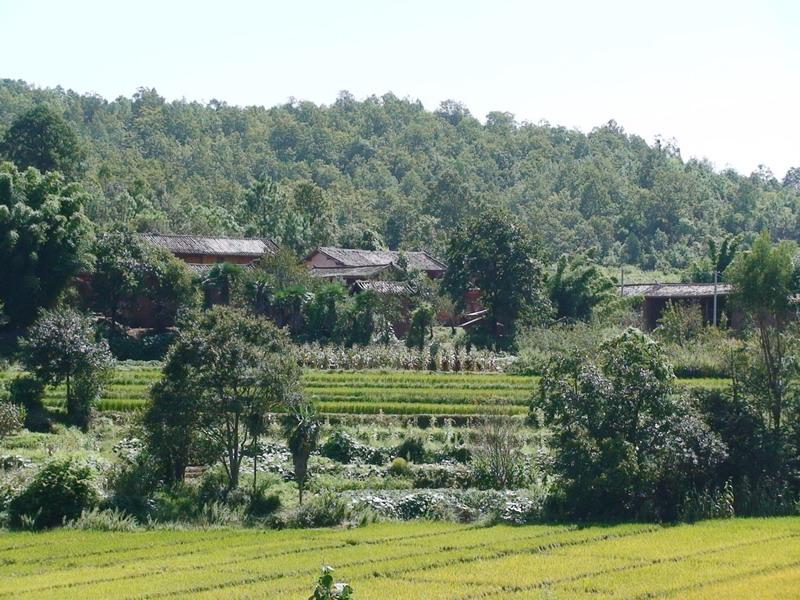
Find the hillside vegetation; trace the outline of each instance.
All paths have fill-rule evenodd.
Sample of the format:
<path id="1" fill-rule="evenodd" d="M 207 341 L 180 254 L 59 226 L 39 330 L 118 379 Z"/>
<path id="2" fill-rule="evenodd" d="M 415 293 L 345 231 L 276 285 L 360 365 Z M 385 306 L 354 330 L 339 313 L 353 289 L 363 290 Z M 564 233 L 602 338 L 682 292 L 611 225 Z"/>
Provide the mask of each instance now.
<path id="1" fill-rule="evenodd" d="M 596 247 L 603 262 L 637 264 L 650 270 L 682 267 L 702 252 L 708 237 L 769 230 L 775 238 L 800 239 L 800 171 L 792 168 L 781 181 L 765 169 L 745 177 L 732 171 L 715 172 L 710 163 L 683 159 L 675 142 L 662 140 L 651 146 L 612 121 L 587 134 L 555 125 L 518 123 L 512 114 L 492 111 L 482 123 L 458 102 L 446 101 L 436 111 L 426 111 L 420 102 L 387 94 L 359 101 L 345 91 L 329 106 L 294 100 L 277 107 L 236 107 L 214 99 L 207 104 L 183 101 L 166 102 L 155 90 L 142 88 L 132 96 L 110 100 L 60 89 L 38 89 L 21 81 L 1 80 L 0 85 L 0 136 L 20 114 L 43 102 L 62 115 L 77 132 L 84 155 L 77 175 L 94 196 L 88 211 L 91 219 L 102 224 L 122 223 L 135 229 L 186 233 L 271 235 L 301 253 L 318 244 L 369 245 L 382 242 L 393 248 L 424 248 L 440 255 L 451 232 L 466 217 L 502 204 L 539 234 L 550 257 L 581 248 Z"/>

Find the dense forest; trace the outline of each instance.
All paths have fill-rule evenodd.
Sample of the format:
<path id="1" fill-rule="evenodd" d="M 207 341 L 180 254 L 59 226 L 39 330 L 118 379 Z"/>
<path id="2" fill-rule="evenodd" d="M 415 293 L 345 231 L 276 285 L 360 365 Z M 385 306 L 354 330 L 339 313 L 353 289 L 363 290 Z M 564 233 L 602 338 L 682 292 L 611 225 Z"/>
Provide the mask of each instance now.
<path id="1" fill-rule="evenodd" d="M 359 101 L 345 91 L 330 106 L 295 100 L 273 108 L 231 106 L 223 102 L 168 102 L 153 89 L 140 88 L 131 98 L 108 99 L 61 89 L 39 89 L 22 81 L 0 80 L 0 136 L 6 137 L 15 119 L 41 104 L 62 116 L 79 137 L 73 175 L 92 196 L 87 209 L 92 220 L 103 225 L 123 224 L 137 231 L 271 236 L 302 253 L 319 244 L 425 249 L 441 256 L 452 231 L 468 216 L 504 206 L 539 236 L 551 260 L 565 252 L 593 248 L 606 265 L 635 264 L 647 269 L 679 269 L 704 252 L 708 238 L 767 230 L 777 239 L 800 239 L 800 169 L 791 169 L 781 180 L 764 168 L 746 177 L 731 170 L 716 172 L 708 162 L 683 159 L 675 142 L 657 141 L 653 146 L 612 121 L 586 133 L 544 123 L 518 123 L 510 113 L 491 112 L 482 123 L 462 104 L 448 100 L 432 113 L 415 101 L 388 94 Z"/>

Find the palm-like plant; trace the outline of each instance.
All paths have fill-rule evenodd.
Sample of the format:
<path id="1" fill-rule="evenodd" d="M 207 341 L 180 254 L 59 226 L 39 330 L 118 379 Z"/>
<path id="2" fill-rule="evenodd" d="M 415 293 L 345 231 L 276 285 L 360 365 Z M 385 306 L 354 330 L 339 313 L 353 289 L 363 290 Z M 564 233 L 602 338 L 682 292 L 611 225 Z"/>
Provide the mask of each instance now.
<path id="1" fill-rule="evenodd" d="M 321 424 L 314 406 L 310 403 L 301 400 L 292 404 L 291 410 L 284 421 L 284 431 L 293 462 L 295 479 L 298 486 L 299 502 L 302 506 L 304 491 L 308 473 L 308 462 L 310 455 L 316 447 L 319 439 Z"/>

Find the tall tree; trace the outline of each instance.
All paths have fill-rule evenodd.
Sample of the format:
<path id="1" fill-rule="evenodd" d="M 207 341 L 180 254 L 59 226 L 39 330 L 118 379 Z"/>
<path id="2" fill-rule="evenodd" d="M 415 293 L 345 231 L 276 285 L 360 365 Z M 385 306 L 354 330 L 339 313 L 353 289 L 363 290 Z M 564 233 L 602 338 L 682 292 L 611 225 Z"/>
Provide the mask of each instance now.
<path id="1" fill-rule="evenodd" d="M 175 418 L 162 408 L 162 404 L 175 405 L 170 390 L 188 401 L 179 411 L 185 416 L 177 421 L 190 428 L 179 433 L 186 442 L 179 445 L 184 452 L 192 435 L 198 435 L 216 450 L 227 475 L 229 490 L 238 487 L 242 459 L 253 452 L 263 428 L 252 425 L 263 422 L 268 413 L 284 411 L 298 392 L 299 371 L 286 335 L 270 322 L 235 308 L 218 305 L 205 312 L 192 315 L 183 322 L 177 339 L 170 351 L 146 421 L 154 432 L 175 431 Z M 169 466 L 177 476 L 181 473 L 180 464 Z"/>
<path id="2" fill-rule="evenodd" d="M 0 153 L 22 170 L 31 166 L 42 172 L 59 171 L 69 178 L 74 178 L 80 174 L 85 153 L 74 130 L 62 117 L 47 105 L 41 104 L 20 115 L 11 125 L 0 141 Z"/>
<path id="3" fill-rule="evenodd" d="M 4 306 L 10 328 L 23 327 L 33 322 L 39 307 L 51 308 L 73 276 L 87 263 L 89 245 L 93 229 L 82 211 L 88 197 L 79 184 L 65 184 L 62 176 L 55 172 L 42 175 L 32 168 L 20 173 L 14 165 L 3 163 L 0 167 L 0 262 L 3 266 L 3 281 L 0 287 L 0 301 Z"/>
<path id="4" fill-rule="evenodd" d="M 295 480 L 298 486 L 299 502 L 302 506 L 304 492 L 308 474 L 308 461 L 311 454 L 315 449 L 318 443 L 321 426 L 320 420 L 317 416 L 313 405 L 298 398 L 291 405 L 290 410 L 284 421 L 284 431 L 293 462 Z"/>
<path id="5" fill-rule="evenodd" d="M 452 298 L 458 310 L 465 309 L 466 292 L 477 287 L 481 294 L 480 300 L 487 311 L 485 318 L 470 331 L 473 341 L 481 345 L 508 348 L 513 347 L 518 320 L 525 315 L 540 319 L 549 312 L 549 303 L 544 295 L 540 244 L 508 214 L 496 211 L 472 218 L 452 236 L 446 255 L 447 270 L 441 286 Z"/>
<path id="6" fill-rule="evenodd" d="M 795 248 L 793 243 L 783 242 L 773 245 L 769 233 L 765 232 L 758 236 L 749 251 L 739 254 L 726 271 L 726 278 L 733 286 L 733 302 L 753 323 L 757 337 L 765 384 L 761 400 L 770 417 L 772 427 L 776 434 L 780 432 L 790 396 L 790 386 L 797 371 L 796 361 L 791 355 L 792 339 L 788 332 L 795 310 L 791 303 L 793 295 L 800 291 L 800 282 L 794 260 Z"/>
<path id="7" fill-rule="evenodd" d="M 107 343 L 103 340 L 98 342 L 90 320 L 76 311 L 68 309 L 57 309 L 52 311 L 44 311 L 31 328 L 22 345 L 22 361 L 25 368 L 32 372 L 42 384 L 51 385 L 65 384 L 67 413 L 73 423 L 84 429 L 88 426 L 90 411 L 93 403 L 99 398 L 104 382 L 113 362 Z"/>
<path id="8" fill-rule="evenodd" d="M 547 292 L 555 310 L 557 318 L 586 321 L 591 318 L 594 308 L 613 295 L 614 284 L 612 280 L 600 270 L 599 265 L 595 262 L 593 251 L 570 256 L 562 255 L 557 263 L 555 272 L 548 276 L 546 282 Z"/>

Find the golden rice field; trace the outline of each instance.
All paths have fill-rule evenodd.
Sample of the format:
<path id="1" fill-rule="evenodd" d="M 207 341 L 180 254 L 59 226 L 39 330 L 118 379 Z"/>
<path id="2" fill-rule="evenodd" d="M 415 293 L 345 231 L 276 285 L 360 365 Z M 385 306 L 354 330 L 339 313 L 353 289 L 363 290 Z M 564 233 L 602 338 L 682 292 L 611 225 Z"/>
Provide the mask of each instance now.
<path id="1" fill-rule="evenodd" d="M 668 598 L 721 600 L 731 598 L 800 598 L 800 517 L 714 521 L 668 527 L 643 524 L 586 527 L 541 525 L 484 527 L 424 522 L 377 524 L 355 529 L 293 530 L 222 530 L 111 532 L 57 530 L 44 533 L 0 533 L 0 599 L 145 598 L 307 599 L 322 564 L 333 564 L 336 576 L 352 584 L 356 600 L 476 600 Z"/>

